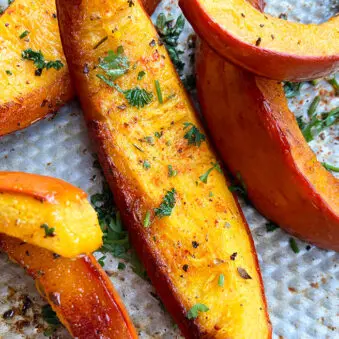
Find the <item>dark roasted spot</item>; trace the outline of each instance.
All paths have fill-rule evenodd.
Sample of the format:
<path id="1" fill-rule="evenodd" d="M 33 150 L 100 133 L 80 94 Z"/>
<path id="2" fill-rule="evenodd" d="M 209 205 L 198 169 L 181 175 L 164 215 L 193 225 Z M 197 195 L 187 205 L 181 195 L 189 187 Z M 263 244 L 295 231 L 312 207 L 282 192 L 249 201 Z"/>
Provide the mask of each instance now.
<path id="1" fill-rule="evenodd" d="M 255 45 L 258 46 L 260 46 L 262 40 L 260 36 L 256 41 Z"/>
<path id="2" fill-rule="evenodd" d="M 60 255 L 59 255 L 55 253 L 53 253 L 53 258 L 56 259 L 60 258 Z"/>
<path id="3" fill-rule="evenodd" d="M 199 245 L 200 244 L 196 241 L 192 241 L 192 244 L 193 248 L 197 248 Z"/>
<path id="4" fill-rule="evenodd" d="M 28 309 L 32 307 L 32 303 L 33 304 L 31 300 L 28 296 L 24 296 L 23 304 L 22 307 L 21 311 L 22 315 L 25 315 Z"/>
<path id="5" fill-rule="evenodd" d="M 241 278 L 246 279 L 252 279 L 252 278 L 247 272 L 244 268 L 238 267 L 237 270 Z"/>
<path id="6" fill-rule="evenodd" d="M 14 310 L 10 310 L 6 311 L 3 315 L 3 319 L 7 320 L 13 318 L 13 317 L 15 314 Z"/>
<path id="7" fill-rule="evenodd" d="M 237 256 L 237 252 L 234 252 L 230 257 L 230 259 L 234 261 L 235 260 Z"/>
<path id="8" fill-rule="evenodd" d="M 35 76 L 41 76 L 43 70 L 41 69 L 36 69 L 35 72 Z"/>

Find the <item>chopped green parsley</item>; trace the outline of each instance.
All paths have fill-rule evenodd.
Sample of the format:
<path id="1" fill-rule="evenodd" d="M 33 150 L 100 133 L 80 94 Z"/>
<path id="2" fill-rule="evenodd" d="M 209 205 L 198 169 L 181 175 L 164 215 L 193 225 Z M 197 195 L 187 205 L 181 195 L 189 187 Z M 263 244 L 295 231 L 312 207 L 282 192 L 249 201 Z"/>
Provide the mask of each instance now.
<path id="1" fill-rule="evenodd" d="M 300 250 L 295 239 L 294 238 L 290 238 L 289 241 L 290 246 L 294 253 L 296 253 L 296 254 L 300 252 Z"/>
<path id="2" fill-rule="evenodd" d="M 152 101 L 153 95 L 152 93 L 147 91 L 147 90 L 137 87 L 134 88 L 123 92 L 125 96 L 125 97 L 130 105 L 138 108 L 138 109 L 142 108 L 147 105 Z"/>
<path id="3" fill-rule="evenodd" d="M 102 192 L 91 196 L 91 203 L 96 211 L 98 216 L 100 226 L 103 232 L 103 245 L 100 250 L 102 252 L 110 252 L 114 257 L 126 260 L 130 262 L 134 272 L 144 278 L 146 277 L 145 270 L 134 252 L 130 247 L 129 240 L 127 232 L 124 228 L 118 211 L 115 205 L 113 196 L 106 182 L 104 183 Z"/>
<path id="4" fill-rule="evenodd" d="M 144 160 L 143 164 L 143 168 L 147 170 L 151 167 L 151 165 L 148 160 Z"/>
<path id="5" fill-rule="evenodd" d="M 114 81 L 128 72 L 130 67 L 130 63 L 128 57 L 124 54 L 124 50 L 122 46 L 117 47 L 117 52 L 115 52 L 111 50 L 108 51 L 108 55 L 102 59 L 98 66 L 102 69 L 109 78 L 109 80 Z"/>
<path id="6" fill-rule="evenodd" d="M 28 36 L 30 32 L 27 30 L 26 30 L 18 37 L 21 39 L 23 39 Z"/>
<path id="7" fill-rule="evenodd" d="M 245 197 L 247 196 L 247 187 L 240 173 L 238 171 L 236 175 L 236 176 L 238 184 L 234 184 L 228 187 L 231 192 L 238 193 L 242 196 Z"/>
<path id="8" fill-rule="evenodd" d="M 202 142 L 206 141 L 206 136 L 200 132 L 198 128 L 192 123 L 188 122 L 185 122 L 184 125 L 184 130 L 186 130 L 184 137 L 187 140 L 189 145 L 194 145 L 199 147 L 202 143 Z"/>
<path id="9" fill-rule="evenodd" d="M 313 141 L 314 137 L 327 128 L 335 124 L 339 119 L 339 107 L 335 108 L 328 112 L 323 112 L 318 115 L 316 113 L 316 109 L 318 105 L 319 101 L 318 97 L 316 97 L 310 106 L 308 112 L 309 118 L 309 122 L 304 122 L 302 117 L 298 117 L 297 122 L 307 142 Z"/>
<path id="10" fill-rule="evenodd" d="M 34 75 L 39 76 L 42 74 L 43 69 L 47 69 L 48 70 L 52 68 L 56 70 L 60 70 L 64 65 L 63 64 L 60 60 L 50 61 L 46 61 L 41 51 L 34 51 L 30 48 L 25 50 L 22 53 L 22 57 L 23 59 L 33 61 L 34 65 L 37 68 Z"/>
<path id="11" fill-rule="evenodd" d="M 339 96 L 339 84 L 335 77 L 332 78 L 327 80 L 328 82 L 333 88 L 335 92 L 336 96 Z"/>
<path id="12" fill-rule="evenodd" d="M 171 16 L 167 17 L 164 13 L 160 13 L 157 18 L 156 23 L 156 27 L 159 34 L 162 40 L 163 41 L 171 59 L 177 70 L 180 75 L 184 68 L 185 64 L 181 60 L 181 56 L 184 54 L 183 50 L 178 48 L 178 41 L 179 37 L 183 30 L 185 25 L 185 20 L 183 15 L 180 15 L 175 22 Z"/>
<path id="13" fill-rule="evenodd" d="M 266 225 L 266 231 L 268 232 L 272 232 L 279 228 L 279 226 L 272 222 L 267 222 Z"/>
<path id="14" fill-rule="evenodd" d="M 164 197 L 162 202 L 158 208 L 155 208 L 155 215 L 159 217 L 160 218 L 167 216 L 170 216 L 175 205 L 176 201 L 176 192 L 174 188 L 172 188 L 169 192 L 168 190 Z"/>
<path id="15" fill-rule="evenodd" d="M 224 281 L 225 279 L 223 274 L 220 274 L 218 280 L 218 286 L 223 287 L 224 285 Z"/>
<path id="16" fill-rule="evenodd" d="M 61 325 L 61 323 L 58 318 L 56 313 L 53 310 L 50 305 L 47 304 L 42 307 L 41 313 L 44 320 L 45 321 L 50 325 L 54 325 L 56 326 Z"/>
<path id="17" fill-rule="evenodd" d="M 287 98 L 291 98 L 295 97 L 300 94 L 300 90 L 303 83 L 298 82 L 294 83 L 290 82 L 285 82 L 284 85 L 285 94 Z"/>
<path id="18" fill-rule="evenodd" d="M 206 184 L 208 179 L 208 177 L 213 170 L 215 169 L 220 173 L 222 173 L 222 171 L 219 164 L 217 163 L 212 163 L 212 167 L 207 170 L 204 174 L 199 177 L 199 178 L 202 182 Z"/>
<path id="19" fill-rule="evenodd" d="M 145 216 L 143 224 L 144 227 L 147 228 L 150 226 L 151 220 L 151 212 L 149 211 L 147 211 L 145 215 Z"/>
<path id="20" fill-rule="evenodd" d="M 161 104 L 163 103 L 163 97 L 162 92 L 159 81 L 157 80 L 155 80 L 156 93 L 157 93 L 158 102 Z"/>
<path id="21" fill-rule="evenodd" d="M 154 136 L 159 139 L 163 136 L 163 132 L 162 131 L 160 132 L 156 132 L 155 131 Z"/>
<path id="22" fill-rule="evenodd" d="M 106 256 L 103 256 L 98 259 L 98 262 L 103 268 L 105 263 L 104 262 L 104 261 L 106 258 Z"/>
<path id="23" fill-rule="evenodd" d="M 134 88 L 127 90 L 122 90 L 114 81 L 128 72 L 130 68 L 130 62 L 126 55 L 124 54 L 124 50 L 122 46 L 118 46 L 117 52 L 111 51 L 113 50 L 108 51 L 108 55 L 100 62 L 98 66 L 103 70 L 105 74 L 97 74 L 96 76 L 107 84 L 111 87 L 115 88 L 118 92 L 122 93 L 129 104 L 134 107 L 141 108 L 147 105 L 152 101 L 153 97 L 153 93 L 139 87 L 138 86 Z"/>
<path id="24" fill-rule="evenodd" d="M 51 228 L 45 223 L 41 225 L 40 228 L 44 229 L 45 233 L 45 237 L 54 237 L 55 235 L 55 228 Z"/>
<path id="25" fill-rule="evenodd" d="M 173 169 L 172 165 L 168 165 L 168 175 L 169 177 L 173 177 L 177 175 L 177 171 Z"/>
<path id="26" fill-rule="evenodd" d="M 322 165 L 329 171 L 335 172 L 339 172 L 339 167 L 334 166 L 325 162 L 323 162 Z"/>
<path id="27" fill-rule="evenodd" d="M 140 80 L 144 79 L 143 78 L 146 74 L 146 72 L 144 71 L 140 71 L 138 74 L 138 75 L 137 79 Z"/>
<path id="28" fill-rule="evenodd" d="M 118 268 L 117 266 L 118 270 L 124 270 L 126 268 L 126 264 L 122 262 L 119 262 L 118 264 Z"/>
<path id="29" fill-rule="evenodd" d="M 209 311 L 209 309 L 206 305 L 199 303 L 198 303 L 193 306 L 192 307 L 187 313 L 187 318 L 190 319 L 196 319 L 198 316 L 200 312 L 205 312 Z"/>

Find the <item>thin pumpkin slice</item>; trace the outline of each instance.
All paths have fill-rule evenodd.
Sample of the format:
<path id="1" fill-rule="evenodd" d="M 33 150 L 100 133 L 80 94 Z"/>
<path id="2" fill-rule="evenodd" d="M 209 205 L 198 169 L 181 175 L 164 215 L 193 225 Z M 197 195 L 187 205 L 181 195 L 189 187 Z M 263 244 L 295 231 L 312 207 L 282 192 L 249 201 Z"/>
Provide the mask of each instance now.
<path id="1" fill-rule="evenodd" d="M 14 261 L 24 268 L 29 275 L 35 280 L 38 291 L 48 301 L 60 320 L 70 332 L 73 337 L 81 339 L 96 338 L 127 339 L 137 338 L 137 334 L 124 306 L 121 301 L 110 280 L 96 260 L 91 254 L 72 259 L 61 257 L 45 249 L 25 243 L 18 239 L 0 234 L 0 250 L 5 252 Z"/>
<path id="2" fill-rule="evenodd" d="M 73 98 L 74 94 L 61 44 L 54 0 L 14 0 L 0 17 L 0 136 L 25 128 L 42 119 L 48 114 L 56 112 L 60 107 Z M 151 14 L 160 0 L 143 0 L 144 6 Z"/>
<path id="3" fill-rule="evenodd" d="M 70 184 L 58 179 L 33 174 L 14 172 L 0 172 L 0 233 L 17 238 L 23 241 L 49 250 L 65 257 L 74 257 L 80 254 L 93 252 L 102 245 L 102 232 L 99 225 L 96 213 L 88 201 L 86 193 Z"/>
<path id="4" fill-rule="evenodd" d="M 275 81 L 256 76 L 226 61 L 214 52 L 204 41 L 197 54 L 197 84 L 199 98 L 203 113 L 215 144 L 224 162 L 235 176 L 240 176 L 246 187 L 248 197 L 262 214 L 289 232 L 322 248 L 339 251 L 339 181 L 318 162 L 315 155 L 309 147 L 300 130 L 293 114 L 289 109 L 282 84 Z"/>
<path id="5" fill-rule="evenodd" d="M 278 80 L 303 81 L 322 77 L 339 70 L 339 16 L 335 16 L 328 21 L 321 24 L 306 24 L 291 22 L 263 13 L 245 0 L 180 0 L 179 3 L 185 15 L 196 31 L 215 51 L 226 59 L 256 74 Z"/>
<path id="6" fill-rule="evenodd" d="M 114 195 L 132 242 L 144 264 L 150 278 L 165 306 L 172 315 L 186 338 L 210 337 L 217 338 L 271 338 L 271 330 L 256 253 L 246 222 L 228 187 L 209 142 L 186 93 L 176 73 L 164 46 L 160 42 L 154 27 L 138 1 L 134 0 L 132 4 L 124 0 L 57 0 L 57 8 L 62 40 L 71 75 L 77 91 L 92 138 L 97 144 L 100 162 Z M 92 48 L 98 41 L 104 41 L 97 49 Z M 88 72 L 83 72 L 85 65 Z"/>

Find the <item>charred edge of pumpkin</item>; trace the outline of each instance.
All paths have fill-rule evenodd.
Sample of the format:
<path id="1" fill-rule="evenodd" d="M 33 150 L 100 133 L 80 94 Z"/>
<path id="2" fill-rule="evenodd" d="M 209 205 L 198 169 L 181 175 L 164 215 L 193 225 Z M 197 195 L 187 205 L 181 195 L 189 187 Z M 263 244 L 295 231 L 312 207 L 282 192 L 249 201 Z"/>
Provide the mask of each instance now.
<path id="1" fill-rule="evenodd" d="M 35 246 L 20 241 L 20 239 L 0 234 L 0 250 L 6 253 L 10 260 L 24 268 L 27 274 L 31 276 L 35 281 L 36 287 L 39 293 L 51 306 L 53 310 L 57 313 L 58 317 L 62 323 L 73 336 L 77 336 L 83 329 L 87 334 L 100 332 L 100 328 L 95 328 L 83 317 L 84 321 L 79 321 L 75 324 L 66 317 L 62 305 L 57 306 L 49 296 L 50 293 L 53 292 L 53 286 L 46 287 L 42 280 L 44 280 L 44 276 L 42 272 L 25 264 L 21 258 L 26 248 L 22 249 L 18 257 L 14 258 L 13 251 L 15 251 L 15 241 L 19 247 L 27 244 L 28 248 Z M 106 296 L 119 312 L 132 338 L 137 338 L 136 332 L 125 308 L 119 296 L 115 290 L 110 280 L 96 260 L 93 255 L 89 254 L 76 258 L 77 264 L 83 266 L 85 269 L 94 280 L 100 282 L 99 287 L 105 290 Z M 52 253 L 44 249 L 39 249 L 44 252 L 49 253 L 52 257 Z M 93 310 L 99 306 L 97 305 L 93 305 Z M 64 258 L 61 260 L 72 260 Z M 8 247 L 8 241 L 10 244 Z M 103 326 L 107 326 L 104 323 Z"/>
<path id="2" fill-rule="evenodd" d="M 109 141 L 111 138 L 110 132 L 103 122 L 93 120 L 88 122 L 88 127 L 91 137 L 95 142 L 97 148 L 99 161 L 103 168 L 104 173 L 110 187 L 116 199 L 116 203 L 120 211 L 124 223 L 128 229 L 130 238 L 133 246 L 138 254 L 144 265 L 148 275 L 156 289 L 159 296 L 185 336 L 188 338 L 198 338 L 205 335 L 204 331 L 199 325 L 197 321 L 192 321 L 187 318 L 187 311 L 182 302 L 180 296 L 176 291 L 176 289 L 169 278 L 165 269 L 166 265 L 158 256 L 154 247 L 143 230 L 144 228 L 141 224 L 135 217 L 128 203 L 138 198 L 138 193 L 130 188 L 129 180 L 118 171 L 112 159 L 109 154 Z"/>
<path id="3" fill-rule="evenodd" d="M 93 255 L 89 254 L 75 259 L 78 261 L 79 265 L 83 265 L 89 273 L 90 276 L 94 278 L 93 280 L 100 282 L 99 286 L 105 290 L 106 298 L 110 300 L 111 303 L 115 305 L 121 316 L 129 332 L 133 338 L 137 338 L 134 328 L 126 310 L 119 296 L 115 290 L 111 282 L 106 274 L 96 260 Z M 84 321 L 80 321 L 75 324 L 70 321 L 64 317 L 63 307 L 59 306 L 58 308 L 48 296 L 48 294 L 44 296 L 48 301 L 52 308 L 57 314 L 59 318 L 63 320 L 62 322 L 72 335 L 75 336 L 79 335 L 79 330 L 85 329 L 88 336 L 90 332 L 91 333 L 100 333 L 100 328 L 94 327 L 84 319 Z M 39 276 L 35 279 L 39 282 Z M 93 311 L 97 306 L 93 307 Z M 102 326 L 106 326 L 103 323 Z"/>
<path id="4" fill-rule="evenodd" d="M 70 76 L 68 72 L 60 71 L 58 71 L 63 73 L 57 76 L 54 82 L 47 87 L 42 87 L 34 89 L 32 92 L 28 93 L 24 96 L 16 98 L 16 101 L 11 101 L 0 105 L 0 121 L 1 125 L 5 125 L 5 128 L 0 127 L 0 136 L 2 136 L 25 128 L 44 118 L 48 115 L 54 113 L 74 97 L 74 91 L 71 82 Z M 50 92 L 56 87 L 60 88 L 58 96 L 50 96 Z M 42 91 L 46 93 L 45 95 L 41 96 Z"/>

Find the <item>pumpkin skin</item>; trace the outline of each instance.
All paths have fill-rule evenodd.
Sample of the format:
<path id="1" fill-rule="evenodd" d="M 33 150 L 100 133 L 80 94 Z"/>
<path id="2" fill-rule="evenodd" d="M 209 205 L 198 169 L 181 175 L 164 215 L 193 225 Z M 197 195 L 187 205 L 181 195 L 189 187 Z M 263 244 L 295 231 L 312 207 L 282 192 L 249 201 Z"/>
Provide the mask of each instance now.
<path id="1" fill-rule="evenodd" d="M 60 320 L 73 337 L 81 339 L 93 338 L 134 339 L 138 337 L 126 310 L 106 273 L 91 254 L 71 259 L 57 256 L 48 250 L 22 242 L 21 240 L 0 234 L 0 250 L 6 253 L 10 259 L 22 266 L 35 281 L 39 293 L 48 301 Z"/>
<path id="2" fill-rule="evenodd" d="M 256 76 L 226 61 L 214 52 L 206 43 L 202 41 L 197 54 L 197 82 L 198 94 L 203 113 L 211 135 L 222 159 L 233 174 L 240 173 L 247 189 L 249 199 L 262 214 L 292 234 L 325 249 L 339 250 L 339 181 L 318 162 L 315 155 L 309 147 L 300 130 L 293 114 L 289 109 L 282 84 L 276 81 Z"/>
<path id="3" fill-rule="evenodd" d="M 15 0 L 0 17 L 0 132 L 0 136 L 25 128 L 42 119 L 47 115 L 55 112 L 75 96 L 61 44 L 54 0 Z M 31 61 L 22 59 L 22 52 L 29 48 L 35 51 L 41 51 L 47 61 L 60 60 L 64 66 L 59 70 L 52 69 L 44 70 L 40 76 L 35 75 L 36 68 Z M 143 3 L 147 11 L 151 14 L 160 0 L 144 0 Z M 21 40 L 20 36 L 24 31 L 29 31 L 28 35 Z"/>
<path id="4" fill-rule="evenodd" d="M 318 25 L 314 24 L 304 24 L 291 22 L 271 16 L 262 12 L 245 0 L 180 0 L 179 3 L 185 15 L 201 38 L 205 40 L 215 51 L 229 61 L 254 73 L 268 78 L 283 81 L 304 81 L 326 76 L 339 69 L 339 16 L 335 16 L 327 22 Z"/>
<path id="5" fill-rule="evenodd" d="M 113 192 L 123 220 L 128 229 L 132 243 L 144 265 L 150 278 L 165 306 L 172 315 L 186 338 L 245 338 L 271 338 L 271 331 L 259 268 L 253 243 L 245 220 L 232 194 L 228 189 L 225 177 L 217 170 L 213 170 L 205 183 L 199 179 L 217 160 L 207 139 L 189 141 L 184 123 L 191 123 L 203 134 L 203 129 L 163 45 L 156 44 L 158 37 L 151 22 L 138 1 L 131 6 L 124 0 L 57 0 L 57 8 L 62 40 L 72 79 L 77 91 L 92 138 L 96 143 L 101 164 L 108 182 Z M 153 94 L 152 100 L 144 107 L 137 108 L 130 104 L 122 93 L 116 90 L 96 76 L 104 74 L 97 66 L 99 58 L 107 56 L 108 51 L 118 52 L 118 46 L 132 66 L 127 73 L 113 81 L 123 90 L 139 87 Z M 188 312 L 197 302 L 206 305 L 210 310 L 188 319 Z M 168 214 L 158 211 L 170 191 L 174 202 Z M 161 87 L 162 101 L 156 95 L 156 80 Z M 94 50 L 92 46 L 106 36 L 106 41 Z M 176 171 L 176 176 L 169 176 L 168 164 Z M 218 279 L 222 273 L 225 281 L 223 286 L 218 286 Z M 140 71 L 147 72 L 141 81 L 137 79 Z M 244 269 L 252 279 L 238 273 Z M 143 168 L 145 160 L 149 161 L 151 167 Z M 86 63 L 89 73 L 83 74 L 83 68 Z M 98 19 L 94 21 L 90 19 L 95 13 Z M 236 261 L 230 258 L 237 251 Z"/>

